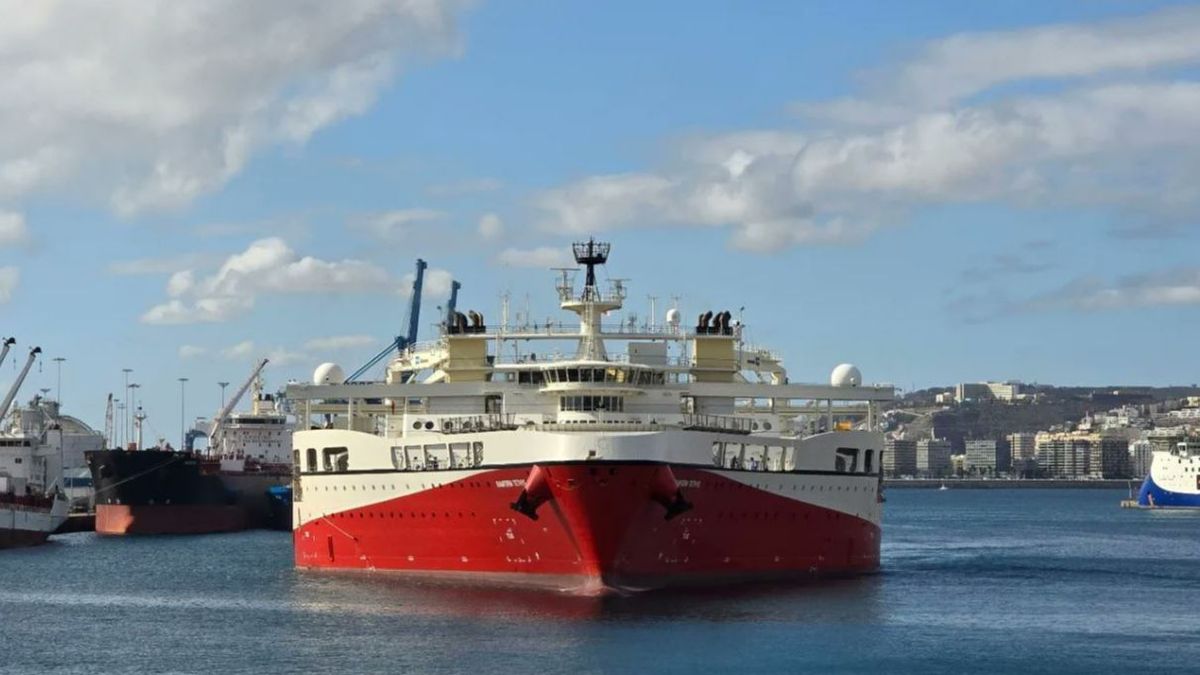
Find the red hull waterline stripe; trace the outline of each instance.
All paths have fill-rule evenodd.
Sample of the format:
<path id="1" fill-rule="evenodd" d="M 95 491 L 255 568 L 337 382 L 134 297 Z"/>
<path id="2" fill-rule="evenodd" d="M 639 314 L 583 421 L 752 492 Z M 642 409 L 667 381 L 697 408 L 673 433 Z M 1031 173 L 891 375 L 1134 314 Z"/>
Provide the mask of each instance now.
<path id="1" fill-rule="evenodd" d="M 879 567 L 880 528 L 866 519 L 792 499 L 700 469 L 659 465 L 563 465 L 492 471 L 372 505 L 313 518 L 304 513 L 305 501 L 297 503 L 302 519 L 294 532 L 295 563 L 300 567 L 474 574 L 489 581 L 508 574 L 523 583 L 542 577 L 552 586 L 566 579 L 583 588 L 647 588 L 724 581 L 867 573 Z M 536 519 L 514 510 L 513 503 L 521 503 Z"/>
<path id="2" fill-rule="evenodd" d="M 245 529 L 245 515 L 240 507 L 227 505 L 96 505 L 95 531 L 100 534 L 111 535 L 144 534 L 199 534 L 236 531 Z"/>

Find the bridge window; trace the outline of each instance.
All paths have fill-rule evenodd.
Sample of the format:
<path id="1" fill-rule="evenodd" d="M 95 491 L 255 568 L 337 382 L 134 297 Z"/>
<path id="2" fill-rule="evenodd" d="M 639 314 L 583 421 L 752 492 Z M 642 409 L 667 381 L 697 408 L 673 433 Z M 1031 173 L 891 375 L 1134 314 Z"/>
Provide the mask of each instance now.
<path id="1" fill-rule="evenodd" d="M 332 447 L 323 449 L 324 466 L 324 470 L 328 472 L 336 471 L 341 472 L 348 471 L 349 467 L 348 457 L 349 453 L 347 448 L 343 447 Z"/>
<path id="2" fill-rule="evenodd" d="M 873 459 L 874 451 L 871 449 L 866 449 L 864 457 L 864 472 L 869 474 L 872 473 L 873 467 Z"/>
<path id="3" fill-rule="evenodd" d="M 836 450 L 838 458 L 837 463 L 839 472 L 843 472 L 848 471 L 852 473 L 857 472 L 858 468 L 858 463 L 859 449 L 855 448 L 840 447 Z"/>
<path id="4" fill-rule="evenodd" d="M 433 444 L 424 446 L 425 466 L 426 470 L 435 470 L 448 468 L 450 465 L 450 455 L 446 444 Z"/>
<path id="5" fill-rule="evenodd" d="M 399 446 L 394 446 L 391 449 L 393 467 L 397 470 L 405 470 L 407 467 L 407 458 L 403 447 Z"/>
<path id="6" fill-rule="evenodd" d="M 565 396 L 560 398 L 560 411 L 569 412 L 623 412 L 623 397 L 615 396 Z"/>
<path id="7" fill-rule="evenodd" d="M 315 448 L 310 448 L 306 450 L 307 460 L 307 467 L 308 471 L 313 472 L 318 471 L 317 452 Z"/>
<path id="8" fill-rule="evenodd" d="M 452 443 L 449 445 L 450 451 L 450 468 L 466 468 L 471 466 L 471 444 L 465 443 Z"/>

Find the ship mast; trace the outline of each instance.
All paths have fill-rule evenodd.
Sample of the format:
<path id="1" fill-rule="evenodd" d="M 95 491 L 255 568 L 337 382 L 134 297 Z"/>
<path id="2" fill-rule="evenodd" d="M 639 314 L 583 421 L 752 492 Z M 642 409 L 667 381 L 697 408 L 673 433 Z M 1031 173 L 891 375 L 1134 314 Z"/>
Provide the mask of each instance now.
<path id="1" fill-rule="evenodd" d="M 575 261 L 586 268 L 585 283 L 580 295 L 575 297 L 568 275 L 563 274 L 563 282 L 559 285 L 560 305 L 563 309 L 576 313 L 580 318 L 580 334 L 577 360 L 608 361 L 602 334 L 601 318 L 608 312 L 622 307 L 625 290 L 621 282 L 615 282 L 610 293 L 604 294 L 596 286 L 595 266 L 606 264 L 611 248 L 610 244 L 590 239 L 586 242 L 579 242 L 572 245 Z"/>

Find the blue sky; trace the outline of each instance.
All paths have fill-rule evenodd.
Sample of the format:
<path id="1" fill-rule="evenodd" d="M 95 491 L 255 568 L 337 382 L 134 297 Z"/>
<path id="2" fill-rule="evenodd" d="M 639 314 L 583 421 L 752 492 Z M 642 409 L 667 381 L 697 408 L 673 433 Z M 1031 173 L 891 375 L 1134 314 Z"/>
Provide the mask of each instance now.
<path id="1" fill-rule="evenodd" d="M 908 388 L 996 377 L 1065 384 L 1194 383 L 1200 285 L 1196 223 L 1200 178 L 1200 8 L 1153 2 L 904 3 L 558 2 L 406 3 L 358 0 L 345 3 L 167 3 L 151 14 L 139 2 L 13 5 L 0 39 L 0 311 L 0 334 L 17 336 L 21 347 L 0 370 L 0 384 L 10 380 L 25 348 L 39 343 L 47 354 L 21 394 L 55 386 L 54 356 L 63 356 L 63 398 L 69 410 L 100 427 L 106 392 L 120 393 L 123 367 L 133 368 L 153 435 L 178 435 L 179 377 L 188 377 L 188 416 L 213 414 L 219 401 L 218 381 L 241 381 L 256 356 L 270 356 L 269 385 L 305 378 L 321 360 L 355 367 L 388 342 L 404 317 L 406 276 L 419 255 L 433 268 L 426 306 L 441 304 L 450 275 L 464 283 L 461 304 L 495 317 L 503 289 L 543 318 L 554 315 L 550 273 L 572 239 L 592 234 L 615 243 L 610 275 L 632 278 L 630 310 L 644 316 L 651 293 L 661 309 L 675 295 L 688 318 L 707 308 L 744 308 L 751 338 L 781 351 L 794 379 L 821 380 L 841 360 L 860 364 L 867 378 Z"/>

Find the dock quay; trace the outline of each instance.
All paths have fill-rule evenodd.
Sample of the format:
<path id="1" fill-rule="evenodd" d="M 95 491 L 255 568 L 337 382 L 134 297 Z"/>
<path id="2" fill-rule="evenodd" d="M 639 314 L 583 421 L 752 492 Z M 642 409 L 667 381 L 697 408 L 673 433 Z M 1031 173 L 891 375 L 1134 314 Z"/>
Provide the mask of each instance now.
<path id="1" fill-rule="evenodd" d="M 1124 479 L 947 479 L 884 479 L 883 484 L 886 489 L 906 489 L 910 488 L 937 489 L 944 485 L 949 489 L 1128 489 L 1132 481 Z"/>

